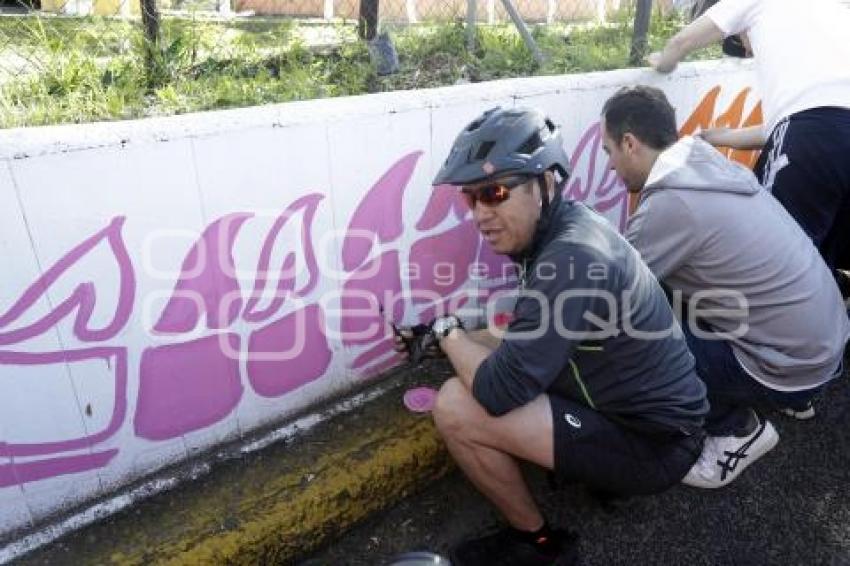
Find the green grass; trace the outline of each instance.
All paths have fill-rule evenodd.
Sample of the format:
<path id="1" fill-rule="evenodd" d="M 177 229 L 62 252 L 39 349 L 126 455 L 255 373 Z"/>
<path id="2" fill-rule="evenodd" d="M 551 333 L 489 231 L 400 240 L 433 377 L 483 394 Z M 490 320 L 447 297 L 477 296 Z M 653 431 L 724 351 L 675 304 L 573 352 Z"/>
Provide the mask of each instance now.
<path id="1" fill-rule="evenodd" d="M 624 11 L 607 26 L 585 27 L 554 25 L 533 27 L 533 35 L 546 56 L 546 63 L 538 65 L 512 26 L 479 26 L 474 50 L 467 51 L 465 28 L 460 22 L 389 29 L 399 54 L 401 72 L 387 77 L 378 77 L 364 43 L 356 41 L 353 25 L 299 25 L 291 20 L 243 19 L 225 23 L 192 18 L 168 18 L 163 21 L 161 44 L 152 71 L 144 65 L 145 43 L 138 23 L 106 18 L 0 17 L 0 70 L 4 68 L 2 57 L 11 54 L 26 62 L 0 82 L 0 128 L 122 119 L 317 98 L 437 86 L 521 76 L 583 72 L 628 67 L 632 15 Z M 652 22 L 650 45 L 655 50 L 682 25 L 679 20 L 655 15 Z M 719 50 L 703 50 L 695 58 L 718 56 Z M 333 42 L 316 41 L 319 33 Z"/>

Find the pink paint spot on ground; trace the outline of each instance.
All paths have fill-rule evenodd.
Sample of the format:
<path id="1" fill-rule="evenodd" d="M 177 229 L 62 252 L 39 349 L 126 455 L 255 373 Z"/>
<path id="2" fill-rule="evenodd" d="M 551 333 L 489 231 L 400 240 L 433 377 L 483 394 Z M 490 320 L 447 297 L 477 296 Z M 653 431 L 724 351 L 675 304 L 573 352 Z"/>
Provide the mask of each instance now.
<path id="1" fill-rule="evenodd" d="M 403 402 L 406 408 L 412 412 L 421 413 L 430 412 L 433 408 L 437 395 L 437 391 L 430 387 L 423 386 L 411 389 L 405 392 L 403 398 Z"/>

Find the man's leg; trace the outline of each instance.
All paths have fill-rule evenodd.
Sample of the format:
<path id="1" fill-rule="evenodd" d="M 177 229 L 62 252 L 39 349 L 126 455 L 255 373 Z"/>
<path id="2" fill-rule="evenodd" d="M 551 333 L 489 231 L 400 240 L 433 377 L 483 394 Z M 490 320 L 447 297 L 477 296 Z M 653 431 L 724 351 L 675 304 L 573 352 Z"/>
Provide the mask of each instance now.
<path id="1" fill-rule="evenodd" d="M 553 439 L 551 409 L 545 395 L 501 417 L 492 417 L 476 402 L 467 388 L 455 377 L 443 384 L 433 412 L 436 425 L 454 459 L 477 488 L 499 509 L 510 524 L 509 528 L 478 538 L 465 541 L 455 547 L 451 554 L 452 565 L 466 566 L 573 565 L 577 557 L 576 535 L 549 527 L 533 498 L 519 468 L 518 460 L 523 459 L 551 469 L 553 465 Z"/>
<path id="2" fill-rule="evenodd" d="M 746 432 L 753 428 L 750 407 L 754 398 L 749 377 L 740 366 L 731 351 L 728 344 L 721 340 L 710 340 L 697 337 L 685 323 L 682 327 L 689 349 L 695 357 L 697 373 L 706 385 L 708 399 L 710 406 L 709 412 L 706 416 L 705 429 L 710 436 L 726 436 Z"/>
<path id="3" fill-rule="evenodd" d="M 530 492 L 519 467 L 518 459 L 527 460 L 551 470 L 554 466 L 553 431 L 552 416 L 548 398 L 542 395 L 530 403 L 500 417 L 491 417 L 472 396 L 470 391 L 455 377 L 445 383 L 441 389 L 433 412 L 435 423 L 452 456 L 470 480 L 502 513 L 511 526 L 521 531 L 535 531 L 544 525 L 544 518 Z"/>
<path id="4" fill-rule="evenodd" d="M 684 325 L 683 329 L 689 346 L 696 360 L 697 373 L 706 385 L 710 408 L 705 427 L 709 435 L 699 459 L 684 478 L 682 483 L 701 488 L 720 488 L 731 482 L 748 466 L 772 449 L 778 441 L 778 435 L 770 422 L 761 417 L 751 408 L 759 403 L 765 396 L 760 385 L 747 374 L 737 361 L 728 343 L 721 340 L 711 340 L 695 336 L 691 329 Z"/>

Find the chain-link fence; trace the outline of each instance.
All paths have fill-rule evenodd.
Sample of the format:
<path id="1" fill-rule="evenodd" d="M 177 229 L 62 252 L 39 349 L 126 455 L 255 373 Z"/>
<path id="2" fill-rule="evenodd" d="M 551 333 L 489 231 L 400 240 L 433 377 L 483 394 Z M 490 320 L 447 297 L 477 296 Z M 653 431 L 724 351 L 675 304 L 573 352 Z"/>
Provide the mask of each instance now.
<path id="1" fill-rule="evenodd" d="M 470 2 L 466 0 L 223 0 L 206 0 L 198 3 L 188 0 L 159 0 L 156 4 L 161 11 L 177 16 L 182 12 L 191 11 L 222 15 L 234 14 L 296 18 L 312 21 L 357 20 L 361 13 L 361 6 L 376 6 L 381 22 L 395 24 L 414 24 L 422 22 L 443 22 L 467 18 Z M 511 0 L 523 19 L 529 23 L 543 23 L 589 21 L 604 22 L 608 16 L 633 3 L 633 0 Z M 110 16 L 127 18 L 140 16 L 146 0 L 4 0 L 0 5 L 0 10 L 5 16 L 35 12 L 72 16 Z M 477 22 L 492 24 L 509 21 L 510 16 L 503 0 L 476 0 L 474 4 Z M 670 9 L 673 0 L 661 0 L 662 9 Z"/>
<path id="2" fill-rule="evenodd" d="M 643 30 L 650 42 L 661 42 L 682 25 L 669 0 L 411 0 L 2 0 L 0 7 L 0 127 L 134 117 L 290 100 L 479 81 L 504 77 L 618 68 L 635 62 L 634 37 Z M 638 37 L 638 53 L 645 48 Z"/>

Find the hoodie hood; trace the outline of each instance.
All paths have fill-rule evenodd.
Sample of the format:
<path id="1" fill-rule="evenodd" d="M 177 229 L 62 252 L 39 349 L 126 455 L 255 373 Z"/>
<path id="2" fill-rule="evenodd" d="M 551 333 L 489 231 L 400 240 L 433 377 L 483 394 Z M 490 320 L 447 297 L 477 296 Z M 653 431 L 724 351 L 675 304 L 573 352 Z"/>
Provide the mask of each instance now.
<path id="1" fill-rule="evenodd" d="M 754 174 L 743 166 L 728 159 L 710 144 L 698 138 L 685 136 L 659 155 L 649 175 L 641 196 L 658 189 L 681 189 L 729 193 L 748 195 L 757 193 L 761 188 Z"/>

